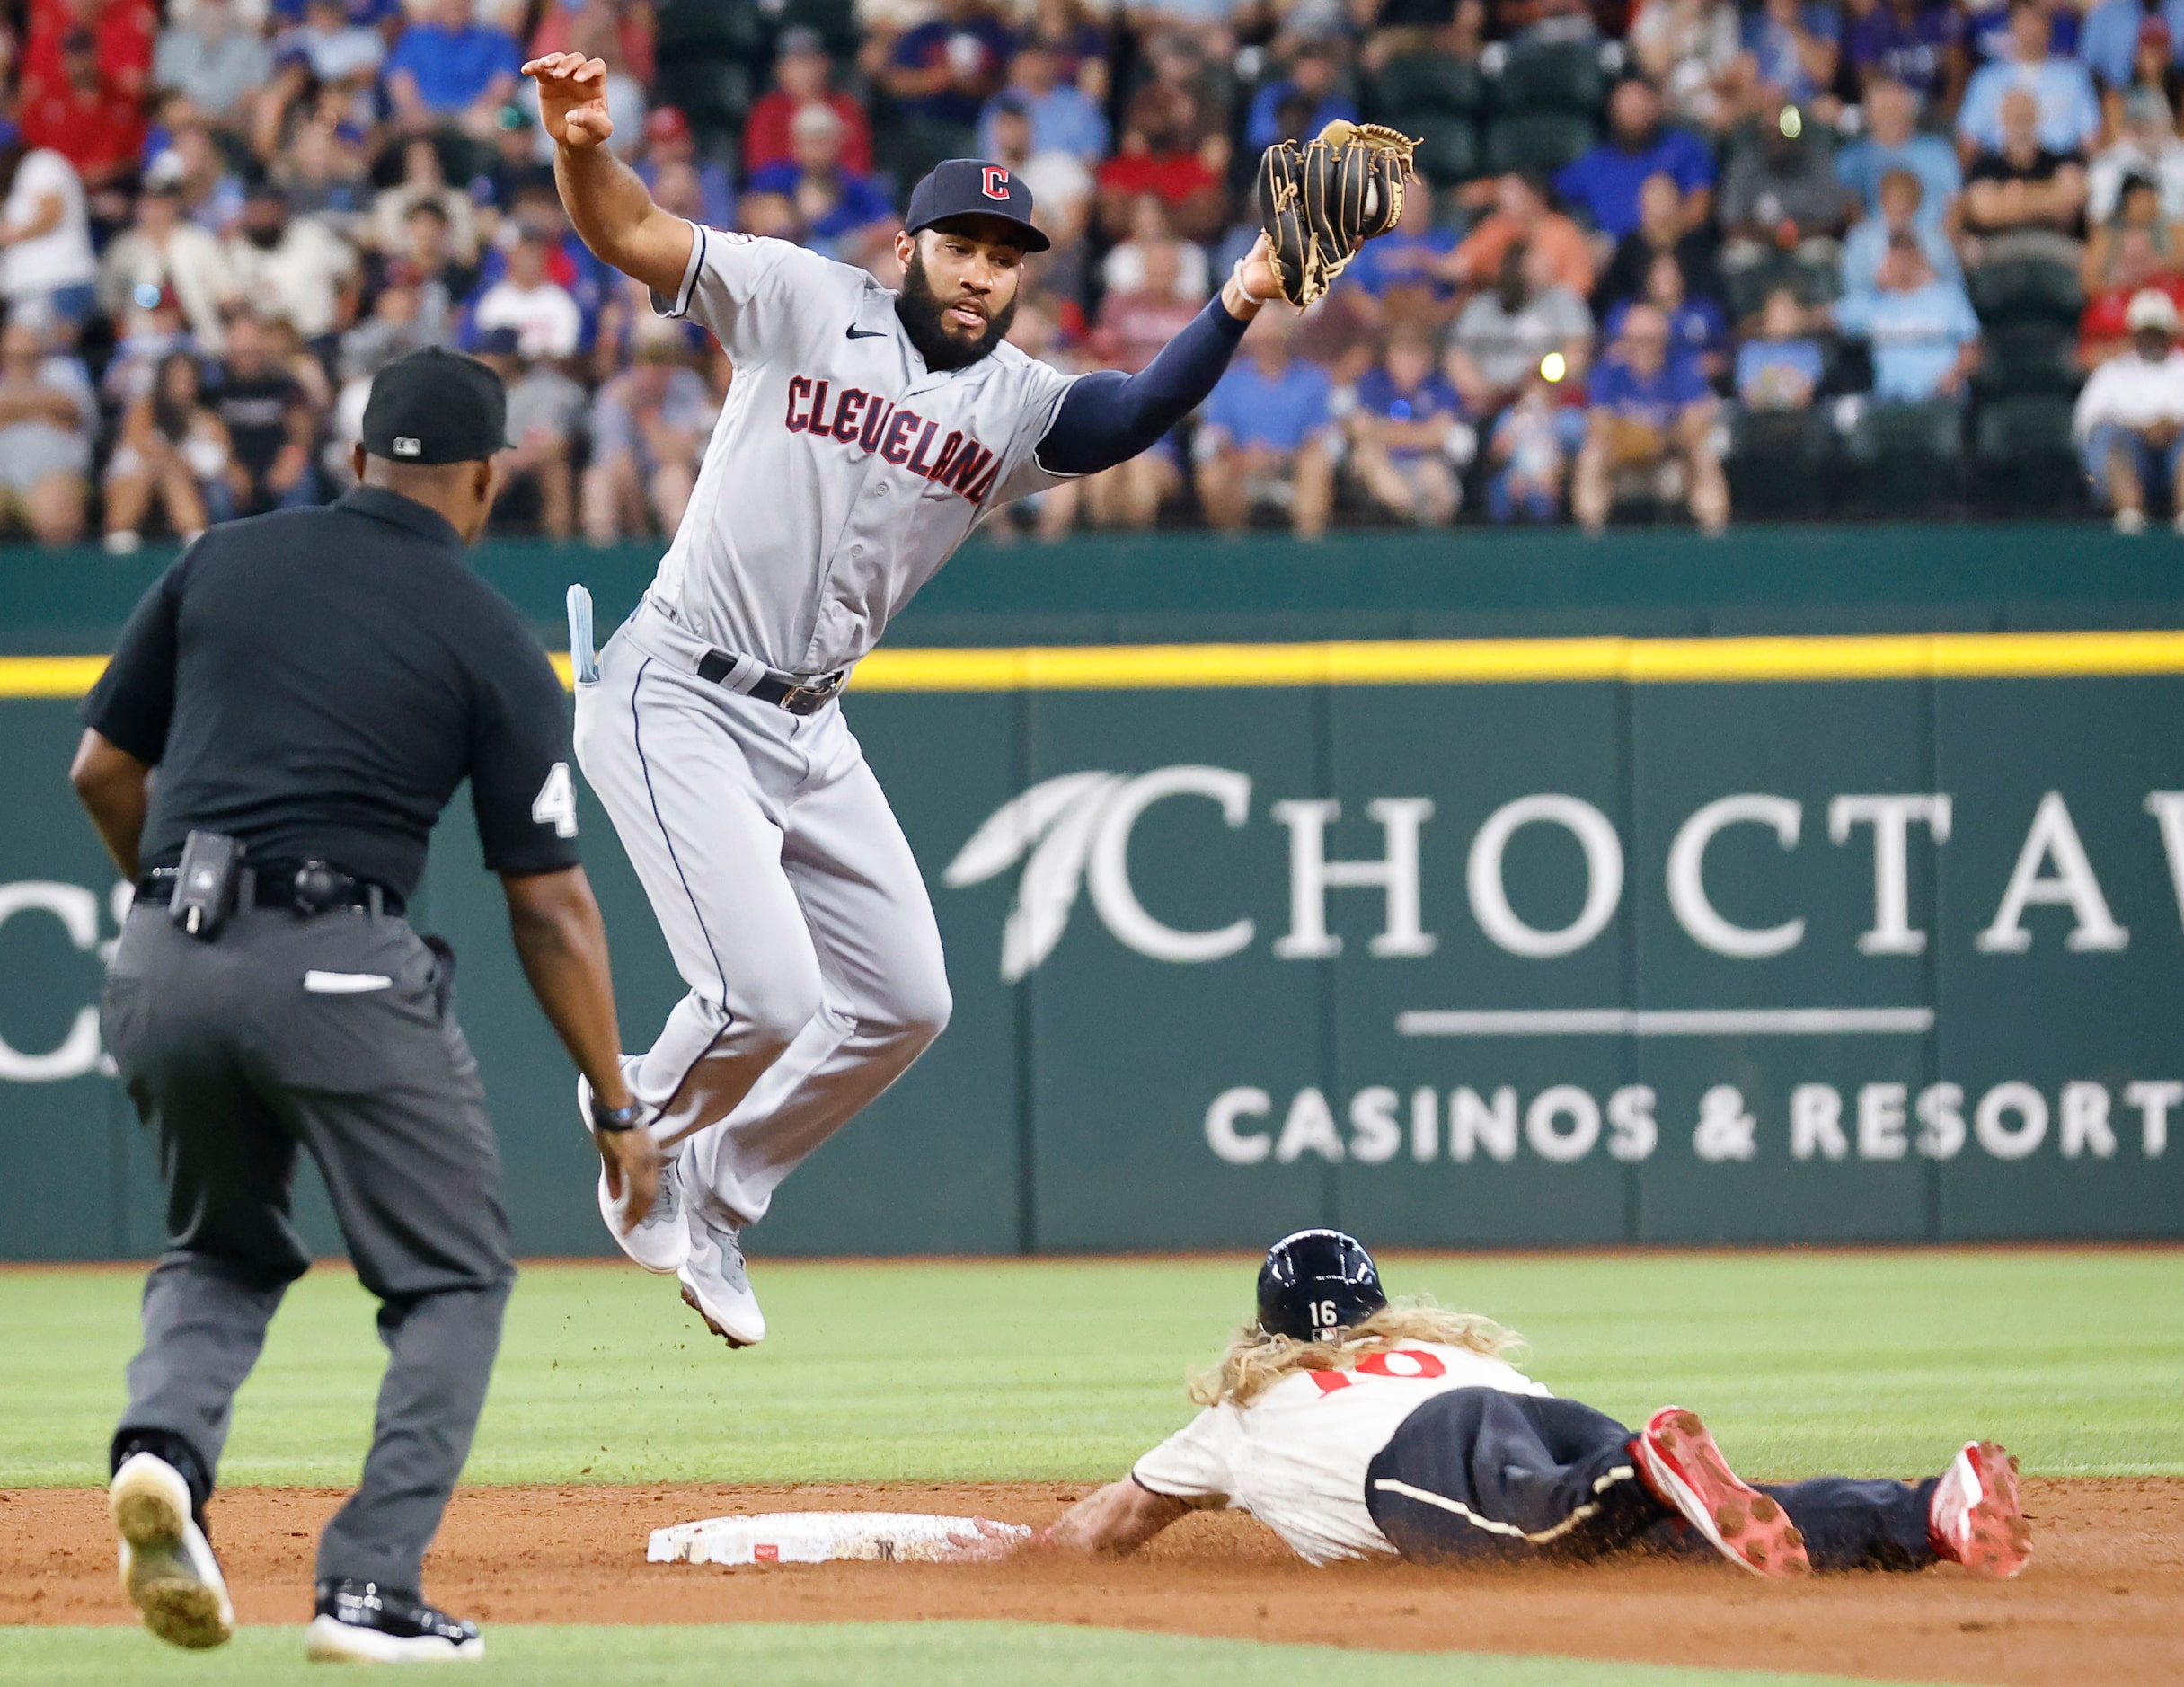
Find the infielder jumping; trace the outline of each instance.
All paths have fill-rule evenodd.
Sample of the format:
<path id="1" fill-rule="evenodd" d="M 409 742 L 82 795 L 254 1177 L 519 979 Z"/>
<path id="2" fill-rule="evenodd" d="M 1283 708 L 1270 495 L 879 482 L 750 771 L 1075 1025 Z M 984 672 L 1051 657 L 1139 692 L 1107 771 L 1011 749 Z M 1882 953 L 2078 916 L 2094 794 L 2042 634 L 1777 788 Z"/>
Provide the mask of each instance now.
<path id="1" fill-rule="evenodd" d="M 1257 1320 L 1240 1329 L 1216 1369 L 1193 1386 L 1199 1416 L 1138 1461 L 1129 1477 L 1088 1496 L 1030 1543 L 1084 1552 L 1127 1551 L 1195 1508 L 1224 1506 L 1253 1514 L 1311 1563 L 1393 1557 L 1429 1561 L 1595 1560 L 1630 1550 L 1720 1556 L 1753 1574 L 1782 1578 L 1838 1569 L 1915 1570 L 1948 1559 L 1983 1577 L 2014 1577 L 2031 1557 L 2031 1530 L 2020 1507 L 2016 1461 L 1993 1442 L 1967 1442 L 1943 1474 L 1914 1483 L 1829 1477 L 1787 1484 L 1748 1484 L 1735 1473 L 1696 1415 L 1667 1406 L 1637 1433 L 1587 1405 L 1556 1399 L 1507 1361 L 1517 1339 L 1482 1318 L 1388 1303 L 1367 1250 L 1342 1232 L 1310 1229 L 1275 1244 L 1259 1275 Z M 1004 1557 L 1014 1544 L 994 1537 L 966 1545 L 961 1559 Z"/>
<path id="2" fill-rule="evenodd" d="M 1316 257 L 1290 208 L 1287 252 L 1261 240 L 1206 308 L 1141 375 L 1063 375 L 1006 343 L 1028 254 L 1047 249 L 1026 184 L 997 163 L 949 160 L 916 184 L 896 249 L 906 276 L 901 291 L 784 242 L 705 229 L 664 212 L 603 144 L 611 135 L 601 61 L 561 53 L 531 61 L 562 199 L 580 236 L 599 258 L 651 287 L 656 310 L 703 322 L 727 349 L 734 376 L 685 517 L 647 596 L 578 685 L 576 752 L 641 879 L 688 992 L 649 1051 L 624 1064 L 670 1161 L 652 1210 L 627 1233 L 603 1179 L 599 1203 L 620 1245 L 645 1267 L 679 1274 L 684 1297 L 731 1347 L 757 1343 L 766 1328 L 745 1271 L 739 1232 L 765 1215 L 780 1180 L 908 1067 L 944 1028 L 951 1006 L 936 922 L 910 849 L 835 701 L 851 669 L 981 518 L 1005 502 L 1123 462 L 1153 445 L 1208 394 L 1261 305 L 1339 268 L 1346 251 Z M 1340 243 L 1352 250 L 1400 197 L 1402 160 L 1358 146 L 1321 154 L 1327 192 L 1352 182 Z"/>

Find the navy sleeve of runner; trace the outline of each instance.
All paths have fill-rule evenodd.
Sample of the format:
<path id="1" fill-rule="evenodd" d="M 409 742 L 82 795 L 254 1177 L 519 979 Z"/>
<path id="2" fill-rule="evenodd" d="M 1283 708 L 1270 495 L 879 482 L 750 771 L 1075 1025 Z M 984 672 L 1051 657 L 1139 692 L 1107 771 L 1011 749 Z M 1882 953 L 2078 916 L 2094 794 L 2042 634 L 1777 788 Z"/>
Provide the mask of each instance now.
<path id="1" fill-rule="evenodd" d="M 1054 421 L 1037 449 L 1039 464 L 1051 473 L 1082 476 L 1109 469 L 1145 451 L 1206 399 L 1225 372 L 1248 325 L 1229 314 L 1217 296 L 1137 375 L 1126 377 L 1112 370 L 1087 375 L 1070 385 Z"/>

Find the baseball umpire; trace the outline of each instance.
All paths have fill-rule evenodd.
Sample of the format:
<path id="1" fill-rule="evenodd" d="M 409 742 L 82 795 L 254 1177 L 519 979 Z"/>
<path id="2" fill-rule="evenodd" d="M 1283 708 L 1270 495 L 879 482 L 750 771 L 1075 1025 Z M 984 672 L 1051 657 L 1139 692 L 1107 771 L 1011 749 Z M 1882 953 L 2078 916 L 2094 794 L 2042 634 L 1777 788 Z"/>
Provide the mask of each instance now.
<path id="1" fill-rule="evenodd" d="M 395 1661 L 477 1655 L 479 1631 L 422 1602 L 421 1561 L 469 1450 L 515 1275 L 479 1069 L 451 1012 L 452 951 L 404 922 L 435 821 L 467 777 L 486 866 L 503 879 L 514 941 L 535 995 L 597 1096 L 596 1136 L 610 1178 L 641 1214 L 657 1189 L 659 1156 L 622 1080 L 605 933 L 577 852 L 564 697 L 538 642 L 511 606 L 464 565 L 491 505 L 506 411 L 500 378 L 475 360 L 428 349 L 391 363 L 373 384 L 355 460 L 361 485 L 330 508 L 273 514 L 221 527 L 195 543 L 140 601 L 87 703 L 72 782 L 136 897 L 111 967 L 102 1012 L 105 1039 L 140 1117 L 156 1134 L 168 1195 L 168 1246 L 148 1277 L 109 1490 L 126 1590 L 155 1635 L 186 1647 L 217 1646 L 232 1633 L 233 1610 L 203 1525 L 235 1392 L 253 1365 L 285 1288 L 309 1267 L 288 1206 L 298 1149 L 316 1161 L 390 1356 L 362 1482 L 321 1537 L 312 1657 Z"/>
<path id="2" fill-rule="evenodd" d="M 1433 1562 L 1594 1561 L 1631 1549 L 1720 1558 L 1760 1577 L 1797 1577 L 1817 1570 L 1915 1570 L 1948 1559 L 1983 1577 L 2015 1577 L 2031 1557 L 2030 1527 L 2020 1507 L 2016 1462 L 1994 1442 L 1966 1442 L 1943 1474 L 1914 1483 L 1827 1476 L 1790 1484 L 1748 1484 L 1732 1470 L 1700 1418 L 1680 1407 L 1665 1407 L 1635 1432 L 1590 1406 L 1554 1397 L 1508 1363 L 1518 1338 L 1479 1316 L 1389 1303 L 1370 1255 L 1352 1236 L 1320 1228 L 1288 1236 L 1270 1249 L 1259 1276 L 1257 1317 L 1239 1329 L 1217 1366 L 1192 1387 L 1198 1416 L 1138 1461 L 1127 1478 L 1090 1494 L 1030 1544 L 1083 1552 L 1128 1551 L 1195 1508 L 1225 1506 L 1251 1512 L 1311 1563 L 1393 1557 Z M 962 1547 L 965 1560 L 1007 1556 L 1017 1543 L 993 1536 Z"/>

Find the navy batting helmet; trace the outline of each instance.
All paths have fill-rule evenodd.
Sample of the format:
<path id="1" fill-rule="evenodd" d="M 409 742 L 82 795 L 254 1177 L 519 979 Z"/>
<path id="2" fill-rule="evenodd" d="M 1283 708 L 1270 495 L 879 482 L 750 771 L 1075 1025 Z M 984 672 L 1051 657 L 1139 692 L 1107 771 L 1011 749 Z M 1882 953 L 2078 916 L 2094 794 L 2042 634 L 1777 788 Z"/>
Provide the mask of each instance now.
<path id="1" fill-rule="evenodd" d="M 1374 1261 L 1363 1245 L 1346 1232 L 1322 1228 L 1298 1232 L 1276 1243 L 1269 1251 L 1257 1280 L 1258 1323 L 1266 1332 L 1302 1341 L 1331 1341 L 1388 1304 Z"/>

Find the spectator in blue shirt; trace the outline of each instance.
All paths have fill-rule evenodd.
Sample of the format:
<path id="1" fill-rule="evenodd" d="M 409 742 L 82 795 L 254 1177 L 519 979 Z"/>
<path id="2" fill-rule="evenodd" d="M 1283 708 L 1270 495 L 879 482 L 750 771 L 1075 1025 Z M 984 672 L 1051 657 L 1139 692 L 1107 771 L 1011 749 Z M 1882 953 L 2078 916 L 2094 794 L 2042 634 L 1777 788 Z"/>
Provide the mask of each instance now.
<path id="1" fill-rule="evenodd" d="M 1332 42 L 1309 39 L 1296 49 L 1287 78 L 1263 82 L 1252 98 L 1246 124 L 1247 146 L 1254 155 L 1284 138 L 1308 138 L 1331 120 L 1357 120 L 1358 111 L 1353 102 L 1339 88 L 1341 65 Z M 1301 133 L 1283 127 L 1284 107 L 1295 100 L 1310 114 L 1297 127 Z"/>
<path id="2" fill-rule="evenodd" d="M 812 250 L 845 260 L 858 249 L 860 234 L 881 224 L 892 227 L 897 219 L 893 206 L 873 181 L 845 171 L 841 161 L 844 136 L 841 119 L 827 105 L 809 104 L 797 113 L 791 125 L 791 159 L 776 162 L 752 174 L 748 185 L 747 222 L 764 222 L 771 208 L 747 204 L 764 195 L 780 199 L 786 206 L 793 228 L 782 231 Z"/>
<path id="3" fill-rule="evenodd" d="M 1841 287 L 1845 296 L 1878 290 L 1879 272 L 1896 234 L 1909 234 L 1918 242 L 1937 276 L 1954 282 L 1961 278 L 1958 260 L 1945 232 L 1924 213 L 1923 190 L 1918 178 L 1905 169 L 1888 171 L 1881 182 L 1881 215 L 1866 218 L 1852 228 L 1844 240 L 1841 259 Z"/>
<path id="4" fill-rule="evenodd" d="M 2051 23 L 2040 0 L 2012 0 L 2009 22 L 2009 55 L 1981 66 L 1969 81 L 1959 116 L 1958 131 L 1960 139 L 1985 152 L 1999 152 L 2004 141 L 2001 109 L 2004 94 L 2020 86 L 2032 93 L 2038 108 L 2038 137 L 2043 149 L 2063 155 L 2082 153 L 2101 130 L 2102 118 L 2090 74 L 2080 61 L 2050 54 Z"/>
<path id="5" fill-rule="evenodd" d="M 1827 91 L 1834 81 L 1839 61 L 1840 17 L 1832 8 L 1801 0 L 1765 0 L 1763 8 L 1747 17 L 1744 32 L 1745 44 L 1762 87 L 1773 91 L 1773 97 L 1762 102 L 1770 104 L 1778 100 L 1806 105 Z"/>
<path id="6" fill-rule="evenodd" d="M 385 87 L 399 122 L 415 130 L 454 120 L 482 137 L 491 133 L 497 110 L 514 95 L 522 56 L 516 41 L 503 31 L 474 22 L 472 0 L 437 0 L 429 21 L 411 24 L 397 41 L 385 65 Z"/>
<path id="7" fill-rule="evenodd" d="M 1711 382 L 1727 370 L 1728 323 L 1720 305 L 1711 297 L 1687 296 L 1683 269 L 1673 253 L 1658 253 L 1649 267 L 1643 297 L 1614 306 L 1603 320 L 1603 334 L 1610 343 L 1618 339 L 1630 312 L 1643 303 L 1660 312 L 1669 327 L 1670 358 L 1691 358 Z"/>
<path id="8" fill-rule="evenodd" d="M 1961 400 L 1979 356 L 1979 324 L 1961 285 L 1939 280 L 1914 234 L 1903 232 L 1895 236 L 1881 269 L 1878 290 L 1844 298 L 1827 309 L 1840 332 L 1869 341 L 1874 370 L 1873 397 L 1877 402 L 1910 404 Z"/>
<path id="9" fill-rule="evenodd" d="M 1432 344 L 1414 332 L 1394 337 L 1378 364 L 1366 370 L 1355 387 L 1356 404 L 1348 420 L 1354 470 L 1368 496 L 1385 511 L 1420 526 L 1443 526 L 1452 521 L 1462 501 L 1458 471 L 1473 457 L 1477 441 L 1455 390 L 1437 370 Z"/>
<path id="10" fill-rule="evenodd" d="M 1882 79 L 1902 84 L 1921 102 L 1946 107 L 1964 72 L 1966 53 L 1964 17 L 1954 6 L 1924 0 L 1881 0 L 1856 18 L 1850 31 L 1848 52 L 1869 104 L 1875 84 Z M 2137 0 L 2119 0 L 2135 5 Z"/>
<path id="11" fill-rule="evenodd" d="M 1817 393 L 1825 369 L 1820 345 L 1804 332 L 1805 318 L 1793 289 L 1782 286 L 1769 294 L 1764 309 L 1760 333 L 1746 340 L 1737 352 L 1736 383 L 1738 398 L 1747 411 L 1774 411 L 1808 409 Z"/>
<path id="12" fill-rule="evenodd" d="M 337 0 L 349 24 L 396 32 L 404 19 L 401 0 Z M 305 23 L 313 0 L 272 0 L 271 15 L 279 25 L 291 27 Z"/>
<path id="13" fill-rule="evenodd" d="M 677 107 L 664 105 L 652 109 L 645 121 L 646 151 L 637 171 L 648 188 L 655 188 L 660 170 L 676 165 L 687 165 L 696 173 L 703 208 L 703 223 L 723 230 L 735 226 L 735 197 L 727 172 L 717 161 L 699 156 L 686 117 Z"/>
<path id="14" fill-rule="evenodd" d="M 1541 523 L 1552 521 L 1558 514 L 1572 443 L 1569 420 L 1574 419 L 1581 437 L 1585 412 L 1560 406 L 1552 385 L 1535 374 L 1515 402 L 1507 407 L 1494 424 L 1488 446 L 1489 467 L 1492 473 L 1486 490 L 1487 514 L 1497 523 L 1507 523 L 1519 517 Z"/>
<path id="15" fill-rule="evenodd" d="M 2184 0 L 2166 0 L 2151 9 L 2140 0 L 2101 0 L 2100 4 L 2086 8 L 2076 54 L 2103 90 L 2126 90 L 2135 81 L 2135 66 L 2144 24 L 2150 18 L 2164 22 L 2173 64 L 2184 40 Z"/>
<path id="16" fill-rule="evenodd" d="M 986 106 L 980 127 L 979 156 L 995 159 L 1002 150 L 994 138 L 998 102 L 1012 97 L 1028 115 L 1031 127 L 1030 149 L 1035 155 L 1060 151 L 1092 165 L 1102 160 L 1109 150 L 1110 127 L 1099 109 L 1081 89 L 1058 78 L 1055 57 L 1042 43 L 1032 41 L 1017 53 L 1008 86 Z"/>
<path id="17" fill-rule="evenodd" d="M 1376 318 L 1388 314 L 1419 323 L 1437 324 L 1454 313 L 1455 290 L 1446 276 L 1448 258 L 1460 242 L 1455 231 L 1433 225 L 1430 195 L 1421 190 L 1407 192 L 1402 217 L 1387 234 L 1366 243 L 1338 284 L 1353 289 L 1373 302 L 1366 314 Z"/>
<path id="18" fill-rule="evenodd" d="M 1729 492 L 1713 436 L 1718 405 L 1695 358 L 1672 354 L 1669 323 L 1651 304 L 1638 304 L 1627 313 L 1616 347 L 1593 371 L 1586 438 L 1570 482 L 1572 508 L 1587 532 L 1596 535 L 1605 529 L 1619 481 L 1635 481 L 1665 499 L 1680 490 L 1703 534 L 1718 537 L 1729 519 Z"/>
<path id="19" fill-rule="evenodd" d="M 1882 208 L 1881 181 L 1891 171 L 1908 171 L 1922 185 L 1921 223 L 1939 228 L 1963 183 L 1961 166 L 1952 147 L 1941 137 L 1916 132 L 1916 99 L 1902 82 L 1879 76 L 1868 82 L 1865 93 L 1866 137 L 1836 157 L 1836 175 L 1844 187 L 1858 196 L 1867 217 L 1879 216 Z"/>
<path id="20" fill-rule="evenodd" d="M 905 117 L 941 130 L 961 130 L 960 151 L 968 152 L 975 145 L 975 132 L 986 102 L 999 90 L 1015 50 L 1015 38 L 982 0 L 942 0 L 937 16 L 905 32 L 897 42 L 884 79 Z"/>
<path id="21" fill-rule="evenodd" d="M 1555 178 L 1555 190 L 1569 205 L 1585 208 L 1596 228 L 1617 243 L 1639 227 L 1640 187 L 1649 176 L 1660 173 L 1672 179 L 1682 194 L 1684 225 L 1693 228 L 1705 223 L 1711 212 L 1714 166 L 1710 148 L 1688 131 L 1663 128 L 1661 98 L 1649 84 L 1635 76 L 1618 84 L 1610 99 L 1610 137 L 1566 166 Z"/>
<path id="22" fill-rule="evenodd" d="M 1194 447 L 1199 499 L 1211 526 L 1231 534 L 1244 532 L 1254 507 L 1269 504 L 1286 508 L 1294 534 L 1303 539 L 1323 534 L 1331 502 L 1333 454 L 1331 448 L 1331 383 L 1318 367 L 1291 356 L 1295 322 L 1293 314 L 1278 308 L 1261 311 L 1246 333 L 1242 356 L 1233 364 L 1203 406 Z"/>

